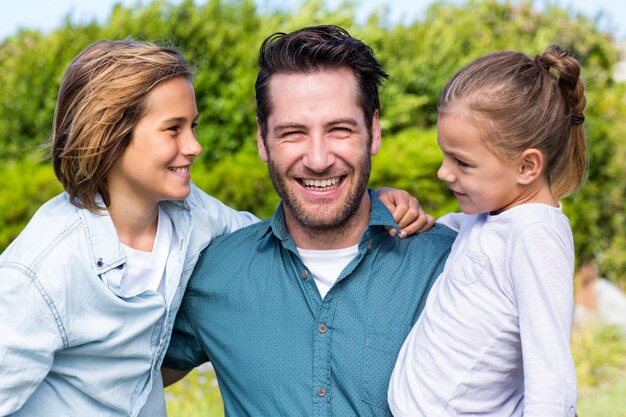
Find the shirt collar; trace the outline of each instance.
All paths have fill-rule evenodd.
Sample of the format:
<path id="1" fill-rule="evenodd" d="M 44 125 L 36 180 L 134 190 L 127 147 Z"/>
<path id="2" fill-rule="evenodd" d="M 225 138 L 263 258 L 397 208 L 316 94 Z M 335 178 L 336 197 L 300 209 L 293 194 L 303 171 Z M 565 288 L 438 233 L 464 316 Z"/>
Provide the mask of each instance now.
<path id="1" fill-rule="evenodd" d="M 113 268 L 118 267 L 126 261 L 126 255 L 120 243 L 119 237 L 109 214 L 106 208 L 99 213 L 95 213 L 83 208 L 78 208 L 79 215 L 84 221 L 87 228 L 88 238 L 91 248 L 92 262 L 95 270 L 99 273 L 105 272 Z M 189 215 L 191 208 L 186 198 L 185 200 L 178 200 L 164 201 L 161 204 L 175 224 L 178 224 L 185 220 L 183 213 Z M 101 207 L 106 207 L 100 194 L 97 194 L 95 198 L 96 203 Z"/>
<path id="2" fill-rule="evenodd" d="M 400 228 L 395 221 L 392 215 L 383 203 L 379 199 L 374 190 L 368 189 L 371 202 L 369 223 L 367 229 L 376 226 L 390 227 L 395 228 L 400 232 Z M 277 209 L 265 228 L 262 229 L 259 239 L 272 232 L 275 237 L 284 242 L 291 239 L 285 222 L 284 207 L 281 201 Z"/>
<path id="3" fill-rule="evenodd" d="M 121 246 L 118 235 L 110 216 L 106 209 L 99 213 L 95 213 L 83 208 L 78 208 L 78 213 L 86 227 L 87 238 L 90 246 L 89 250 L 94 269 L 99 273 L 105 272 L 120 265 L 125 262 L 126 256 L 124 251 Z M 105 207 L 104 203 L 100 195 L 96 195 L 96 203 L 101 207 Z"/>
<path id="4" fill-rule="evenodd" d="M 370 189 L 368 190 L 372 204 L 370 215 L 370 220 L 369 227 L 376 226 L 390 227 L 396 229 L 400 232 L 400 228 L 394 219 L 392 214 L 387 208 L 381 201 L 376 194 L 374 190 Z"/>

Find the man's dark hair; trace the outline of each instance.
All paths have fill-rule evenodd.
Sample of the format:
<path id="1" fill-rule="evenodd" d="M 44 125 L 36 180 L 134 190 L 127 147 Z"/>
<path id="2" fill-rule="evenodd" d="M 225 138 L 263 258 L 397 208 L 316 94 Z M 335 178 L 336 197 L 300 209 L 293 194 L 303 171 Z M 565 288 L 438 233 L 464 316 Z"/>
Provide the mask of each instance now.
<path id="1" fill-rule="evenodd" d="M 288 34 L 280 32 L 270 35 L 261 45 L 259 57 L 259 71 L 255 85 L 257 106 L 257 117 L 260 124 L 262 137 L 266 138 L 267 128 L 267 120 L 271 111 L 271 105 L 269 95 L 269 83 L 272 75 L 278 73 L 308 73 L 345 68 L 351 70 L 357 80 L 359 92 L 358 102 L 363 111 L 368 129 L 371 129 L 373 115 L 380 107 L 378 89 L 388 76 L 374 56 L 372 49 L 359 40 L 351 37 L 349 33 L 341 27 L 329 25 L 323 25 L 304 28 Z"/>

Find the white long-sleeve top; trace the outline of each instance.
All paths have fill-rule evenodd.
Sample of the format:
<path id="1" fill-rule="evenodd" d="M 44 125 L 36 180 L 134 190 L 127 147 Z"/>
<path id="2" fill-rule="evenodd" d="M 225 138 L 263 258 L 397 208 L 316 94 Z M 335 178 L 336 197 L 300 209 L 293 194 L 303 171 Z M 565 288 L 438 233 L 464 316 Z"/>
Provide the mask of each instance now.
<path id="1" fill-rule="evenodd" d="M 574 416 L 577 390 L 576 375 L 570 348 L 570 335 L 573 312 L 574 247 L 569 221 L 559 208 L 541 204 L 523 204 L 496 215 L 465 215 L 456 212 L 443 218 L 439 221 L 459 231 L 444 270 L 431 289 L 424 311 L 407 338 L 400 352 L 390 383 L 388 399 L 393 416 L 461 416 L 470 415 L 493 416 Z"/>

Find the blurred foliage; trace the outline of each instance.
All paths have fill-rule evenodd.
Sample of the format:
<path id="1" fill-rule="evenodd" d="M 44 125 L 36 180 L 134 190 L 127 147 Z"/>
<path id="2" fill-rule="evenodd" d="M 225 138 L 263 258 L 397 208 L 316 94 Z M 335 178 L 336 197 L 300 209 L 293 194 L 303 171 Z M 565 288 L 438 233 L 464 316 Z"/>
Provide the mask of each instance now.
<path id="1" fill-rule="evenodd" d="M 442 157 L 441 152 L 437 144 L 437 136 L 436 129 L 432 128 L 427 130 L 412 128 L 408 128 L 395 135 L 384 139 L 380 152 L 373 159 L 370 185 L 375 188 L 391 185 L 408 191 L 414 195 L 419 196 L 420 202 L 427 212 L 437 216 L 452 211 L 459 211 L 456 199 L 450 197 L 446 184 L 435 179 Z"/>
<path id="2" fill-rule="evenodd" d="M 215 374 L 209 363 L 194 369 L 184 379 L 165 389 L 165 395 L 168 412 L 168 417 L 220 417 L 224 416 L 223 404 Z"/>
<path id="3" fill-rule="evenodd" d="M 53 196 L 63 191 L 61 186 L 56 180 L 51 167 L 37 163 L 29 159 L 5 162 L 0 169 L 0 248 L 5 248 L 18 234 L 39 207 Z"/>
<path id="4" fill-rule="evenodd" d="M 587 328 L 573 331 L 571 344 L 573 357 L 575 362 L 579 388 L 579 394 L 584 395 L 613 377 L 616 370 L 623 370 L 626 366 L 626 341 L 620 328 L 608 326 L 592 326 Z"/>
<path id="5" fill-rule="evenodd" d="M 435 140 L 436 104 L 443 85 L 461 67 L 477 57 L 496 49 L 516 49 L 535 56 L 552 42 L 569 49 L 581 62 L 588 91 L 587 128 L 591 161 L 588 185 L 575 197 L 563 202 L 574 229 L 578 261 L 596 257 L 605 276 L 626 285 L 626 187 L 623 180 L 626 163 L 626 84 L 614 81 L 613 76 L 620 52 L 612 36 L 598 29 L 598 22 L 554 5 L 542 3 L 541 9 L 531 1 L 472 0 L 461 2 L 434 2 L 422 18 L 402 23 L 391 22 L 385 9 L 372 12 L 364 21 L 356 21 L 357 1 L 346 1 L 330 9 L 323 0 L 309 0 L 286 7 L 270 0 L 260 7 L 252 0 L 209 0 L 204 2 L 156 0 L 131 6 L 116 5 L 105 22 L 76 23 L 67 18 L 50 33 L 24 29 L 0 42 L 0 170 L 3 180 L 0 190 L 0 250 L 18 233 L 39 204 L 59 191 L 49 167 L 22 160 L 50 135 L 56 94 L 64 71 L 73 57 L 91 42 L 101 39 L 135 38 L 177 46 L 197 69 L 195 85 L 200 115 L 198 135 L 205 151 L 194 166 L 194 181 L 213 195 L 238 208 L 249 210 L 264 218 L 270 215 L 278 204 L 263 163 L 259 161 L 254 148 L 256 133 L 254 87 L 258 48 L 264 38 L 275 31 L 289 31 L 308 25 L 327 23 L 339 24 L 370 45 L 391 76 L 381 94 L 384 147 L 375 159 L 371 185 L 401 187 L 419 196 L 421 202 L 434 215 L 458 209 L 451 195 L 435 176 L 441 157 Z M 28 175 L 19 175 L 19 169 L 28 169 Z"/>
<path id="6" fill-rule="evenodd" d="M 579 395 L 577 403 L 577 414 L 582 417 L 626 417 L 626 373 L 622 372 L 617 372 L 610 382 L 599 386 L 587 393 Z"/>
<path id="7" fill-rule="evenodd" d="M 271 216 L 279 203 L 279 198 L 275 192 L 268 174 L 266 164 L 259 158 L 255 142 L 245 144 L 239 152 L 226 156 L 209 169 L 201 165 L 192 167 L 192 177 L 195 184 L 213 196 L 239 210 L 251 211 L 261 218 L 267 218 Z"/>

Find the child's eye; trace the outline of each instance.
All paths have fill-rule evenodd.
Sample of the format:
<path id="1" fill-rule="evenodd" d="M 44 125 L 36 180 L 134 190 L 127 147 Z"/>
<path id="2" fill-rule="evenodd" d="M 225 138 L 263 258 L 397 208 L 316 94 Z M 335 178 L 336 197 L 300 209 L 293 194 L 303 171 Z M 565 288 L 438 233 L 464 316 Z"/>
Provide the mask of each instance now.
<path id="1" fill-rule="evenodd" d="M 469 167 L 469 164 L 468 164 L 461 160 L 457 158 L 455 158 L 456 163 L 461 167 Z"/>
<path id="2" fill-rule="evenodd" d="M 173 125 L 175 126 L 171 126 L 167 128 L 166 127 L 166 131 L 177 132 L 181 128 L 177 125 Z"/>

